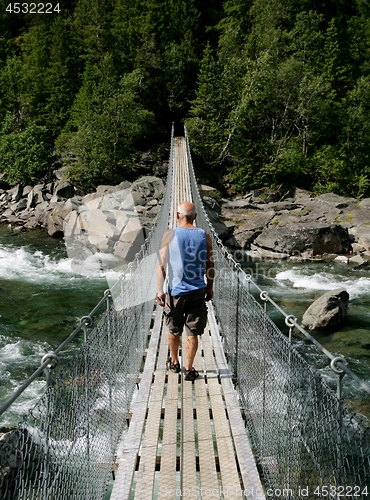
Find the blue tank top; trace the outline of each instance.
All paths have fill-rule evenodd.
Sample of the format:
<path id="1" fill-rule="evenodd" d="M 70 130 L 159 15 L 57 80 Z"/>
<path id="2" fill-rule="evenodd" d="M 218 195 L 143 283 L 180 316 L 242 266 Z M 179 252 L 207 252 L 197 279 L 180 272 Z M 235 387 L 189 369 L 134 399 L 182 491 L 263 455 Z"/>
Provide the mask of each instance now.
<path id="1" fill-rule="evenodd" d="M 174 236 L 169 246 L 169 258 L 168 273 L 169 281 L 168 292 L 173 296 L 179 296 L 188 294 L 197 290 L 205 288 L 206 284 L 204 280 L 205 266 L 207 255 L 206 234 L 204 230 L 199 228 L 186 228 L 178 227 L 174 229 Z"/>

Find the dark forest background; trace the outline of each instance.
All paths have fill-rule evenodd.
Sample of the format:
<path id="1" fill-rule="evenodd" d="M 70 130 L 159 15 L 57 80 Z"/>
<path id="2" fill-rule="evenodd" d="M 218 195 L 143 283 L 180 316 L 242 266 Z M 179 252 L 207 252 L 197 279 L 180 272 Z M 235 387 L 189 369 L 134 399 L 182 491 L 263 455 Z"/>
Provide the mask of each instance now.
<path id="1" fill-rule="evenodd" d="M 15 3 L 0 0 L 0 167 L 9 182 L 36 182 L 60 165 L 69 166 L 70 180 L 88 188 L 104 182 L 118 182 L 134 173 L 136 152 L 155 148 L 162 142 L 168 142 L 172 122 L 186 124 L 198 170 L 235 193 L 242 193 L 257 187 L 299 186 L 319 193 L 331 191 L 360 198 L 370 195 L 370 6 L 368 0 L 66 0 L 59 2 L 59 13 L 47 14 L 13 13 Z"/>

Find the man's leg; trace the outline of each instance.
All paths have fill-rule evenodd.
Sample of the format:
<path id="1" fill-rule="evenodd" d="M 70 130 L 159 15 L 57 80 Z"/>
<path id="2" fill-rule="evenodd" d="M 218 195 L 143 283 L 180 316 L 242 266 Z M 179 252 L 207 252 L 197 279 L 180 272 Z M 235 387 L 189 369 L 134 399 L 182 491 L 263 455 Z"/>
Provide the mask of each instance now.
<path id="1" fill-rule="evenodd" d="M 189 335 L 188 337 L 187 335 L 186 350 L 186 370 L 192 370 L 193 366 L 193 362 L 197 351 L 198 345 L 198 336 Z"/>
<path id="2" fill-rule="evenodd" d="M 175 335 L 169 332 L 168 333 L 168 340 L 170 351 L 171 363 L 174 364 L 178 364 L 179 362 L 178 356 L 179 350 L 180 339 L 180 335 Z"/>

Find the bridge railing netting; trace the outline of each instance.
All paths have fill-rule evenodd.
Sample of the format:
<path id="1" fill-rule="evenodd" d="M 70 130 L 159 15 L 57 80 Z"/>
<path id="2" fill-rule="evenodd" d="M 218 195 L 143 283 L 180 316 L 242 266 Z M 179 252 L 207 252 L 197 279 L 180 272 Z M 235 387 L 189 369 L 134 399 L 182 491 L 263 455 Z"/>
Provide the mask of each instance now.
<path id="1" fill-rule="evenodd" d="M 204 207 L 198 189 L 188 144 L 188 153 L 194 202 L 198 206 L 197 225 L 210 233 L 213 243 L 215 266 L 214 303 L 218 322 L 229 364 L 232 370 L 256 459 L 269 498 L 354 498 L 370 498 L 370 428 L 347 409 L 343 403 L 325 382 L 320 373 L 309 365 L 292 345 L 287 336 L 282 333 L 250 292 L 251 277 L 245 273 L 223 245 L 212 225 Z"/>
<path id="2" fill-rule="evenodd" d="M 125 428 L 135 389 L 142 366 L 153 314 L 154 300 L 157 290 L 155 267 L 162 234 L 168 228 L 172 179 L 172 168 L 169 168 L 166 190 L 161 209 L 153 229 L 133 261 L 114 286 L 106 292 L 103 302 L 106 308 L 95 327 L 88 336 L 87 331 L 93 319 L 90 315 L 83 318 L 81 330 L 85 330 L 86 340 L 72 359 L 49 384 L 43 396 L 15 429 L 5 435 L 0 445 L 0 499 L 5 500 L 54 500 L 95 500 L 104 499 L 116 457 L 117 448 Z M 171 147 L 170 167 L 172 163 L 173 152 Z"/>

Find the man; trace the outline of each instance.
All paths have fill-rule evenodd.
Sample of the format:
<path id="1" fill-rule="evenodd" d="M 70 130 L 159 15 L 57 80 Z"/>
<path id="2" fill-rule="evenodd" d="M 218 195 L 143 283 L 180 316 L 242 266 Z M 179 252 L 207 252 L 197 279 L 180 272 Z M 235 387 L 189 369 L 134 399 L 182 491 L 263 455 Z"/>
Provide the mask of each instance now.
<path id="1" fill-rule="evenodd" d="M 168 335 L 170 351 L 169 368 L 175 373 L 180 373 L 180 366 L 178 357 L 180 341 L 180 337 L 184 327 L 187 335 L 186 352 L 185 380 L 194 381 L 199 375 L 198 371 L 192 366 L 198 346 L 198 336 L 203 334 L 207 319 L 207 310 L 205 302 L 211 300 L 213 296 L 214 267 L 211 238 L 204 230 L 195 227 L 193 223 L 196 217 L 196 209 L 193 203 L 186 201 L 179 205 L 177 213 L 178 227 L 165 233 L 162 239 L 157 275 L 158 283 L 157 303 L 164 308 L 164 314 L 169 331 Z M 168 292 L 164 294 L 163 287 L 166 278 L 168 278 Z M 206 273 L 206 282 L 203 278 Z"/>

